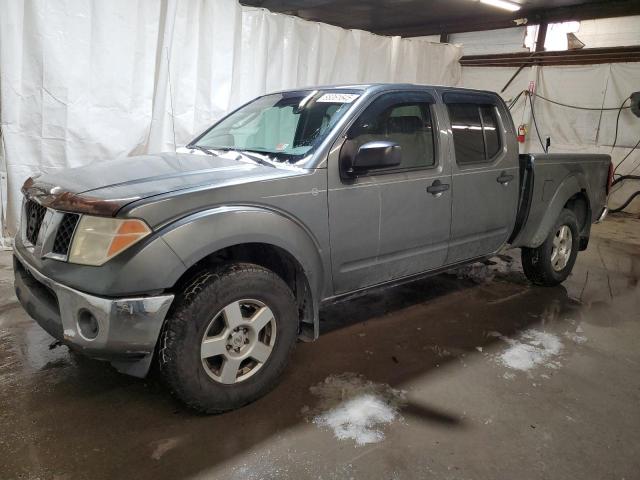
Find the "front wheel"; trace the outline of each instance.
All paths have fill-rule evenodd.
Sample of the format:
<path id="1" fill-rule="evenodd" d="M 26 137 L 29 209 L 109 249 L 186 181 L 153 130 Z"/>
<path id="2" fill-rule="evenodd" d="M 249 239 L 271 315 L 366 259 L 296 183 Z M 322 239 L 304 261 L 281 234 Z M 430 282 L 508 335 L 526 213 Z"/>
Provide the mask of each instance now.
<path id="1" fill-rule="evenodd" d="M 296 342 L 298 326 L 297 307 L 293 294 L 283 280 L 271 271 L 255 264 L 237 263 L 197 275 L 177 298 L 162 333 L 159 354 L 160 369 L 166 381 L 175 395 L 191 408 L 207 413 L 216 413 L 240 407 L 264 395 L 276 385 Z"/>
<path id="2" fill-rule="evenodd" d="M 576 215 L 572 210 L 564 209 L 560 214 L 555 224 L 544 243 L 536 248 L 530 248 L 522 247 L 521 256 L 524 273 L 533 284 L 544 286 L 555 286 L 565 280 L 571 272 L 576 260 L 579 248 L 579 229 Z"/>

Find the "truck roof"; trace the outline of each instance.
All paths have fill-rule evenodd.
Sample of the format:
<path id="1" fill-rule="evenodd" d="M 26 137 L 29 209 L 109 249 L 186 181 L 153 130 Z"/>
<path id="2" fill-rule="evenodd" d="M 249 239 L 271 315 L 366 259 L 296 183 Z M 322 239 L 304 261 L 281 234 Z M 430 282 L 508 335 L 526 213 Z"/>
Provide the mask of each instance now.
<path id="1" fill-rule="evenodd" d="M 455 91 L 475 93 L 484 93 L 499 96 L 496 92 L 488 90 L 482 90 L 459 87 L 440 85 L 414 84 L 409 83 L 368 83 L 364 84 L 339 84 L 311 86 L 296 88 L 279 90 L 271 93 L 291 92 L 313 90 L 340 90 L 344 89 L 353 90 L 358 90 L 366 92 L 403 89 L 428 88 L 433 88 L 439 91 L 445 90 L 450 91 Z"/>

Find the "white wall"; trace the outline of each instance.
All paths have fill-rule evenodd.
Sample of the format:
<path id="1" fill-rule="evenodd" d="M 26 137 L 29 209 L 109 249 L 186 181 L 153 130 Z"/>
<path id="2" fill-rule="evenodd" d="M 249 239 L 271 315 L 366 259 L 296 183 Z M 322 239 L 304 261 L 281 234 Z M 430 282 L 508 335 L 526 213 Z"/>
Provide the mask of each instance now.
<path id="1" fill-rule="evenodd" d="M 92 3 L 81 0 L 49 0 L 43 3 L 23 0 L 0 0 L 0 115 L 4 144 L 0 152 L 0 194 L 3 199 L 1 224 L 15 232 L 20 200 L 19 189 L 26 178 L 40 171 L 46 172 L 148 151 L 167 151 L 185 143 L 230 108 L 270 90 L 334 83 L 407 82 L 456 85 L 460 82 L 459 48 L 452 45 L 431 43 L 424 40 L 377 36 L 363 31 L 349 30 L 256 9 L 241 7 L 236 0 L 112 0 Z M 6 172 L 7 186 L 2 186 L 2 177 Z"/>
<path id="2" fill-rule="evenodd" d="M 526 31 L 526 26 L 503 29 L 475 32 L 451 34 L 448 41 L 453 44 L 458 44 L 462 46 L 464 55 L 481 55 L 520 52 L 528 52 L 529 50 L 524 46 L 524 42 Z"/>
<path id="3" fill-rule="evenodd" d="M 448 43 L 460 46 L 463 50 L 463 55 L 476 55 L 493 54 L 517 52 L 528 52 L 529 50 L 524 46 L 524 42 L 526 33 L 526 27 L 522 26 L 512 28 L 493 30 L 472 32 L 458 33 L 449 35 Z M 428 35 L 414 38 L 436 43 L 440 43 L 440 35 Z"/>
<path id="4" fill-rule="evenodd" d="M 581 41 L 585 43 L 585 48 L 612 47 L 640 45 L 640 16 L 625 17 L 589 20 L 581 21 L 579 31 L 575 34 Z"/>

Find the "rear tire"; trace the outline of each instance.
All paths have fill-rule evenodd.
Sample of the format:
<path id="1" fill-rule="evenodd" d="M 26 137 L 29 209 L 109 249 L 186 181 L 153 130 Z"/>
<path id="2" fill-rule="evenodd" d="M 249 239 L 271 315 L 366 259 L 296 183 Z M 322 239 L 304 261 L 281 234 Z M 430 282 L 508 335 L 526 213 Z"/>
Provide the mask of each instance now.
<path id="1" fill-rule="evenodd" d="M 578 222 L 575 213 L 568 209 L 563 209 L 560 214 L 554 226 L 543 244 L 536 248 L 521 248 L 521 256 L 523 269 L 526 276 L 533 284 L 543 286 L 556 286 L 565 280 L 571 272 L 575 263 L 579 249 L 580 243 Z"/>
<path id="2" fill-rule="evenodd" d="M 296 342 L 298 331 L 297 307 L 293 294 L 283 280 L 273 272 L 261 266 L 245 263 L 236 263 L 198 274 L 176 298 L 160 338 L 159 363 L 162 376 L 174 394 L 189 407 L 204 413 L 217 413 L 241 407 L 268 393 L 277 383 L 287 363 Z"/>

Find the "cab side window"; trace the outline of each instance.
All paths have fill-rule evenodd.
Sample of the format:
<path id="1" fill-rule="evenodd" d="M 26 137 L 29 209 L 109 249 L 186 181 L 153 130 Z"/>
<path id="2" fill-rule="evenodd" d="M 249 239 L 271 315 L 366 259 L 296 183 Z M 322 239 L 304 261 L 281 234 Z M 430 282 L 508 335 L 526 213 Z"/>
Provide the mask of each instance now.
<path id="1" fill-rule="evenodd" d="M 396 171 L 401 170 L 430 167 L 435 165 L 435 154 L 431 105 L 427 96 L 411 92 L 386 94 L 375 100 L 361 115 L 349 131 L 348 138 L 354 153 L 363 144 L 373 141 L 385 140 L 397 143 L 401 148 L 401 164 L 388 170 Z M 377 170 L 378 174 L 386 170 Z"/>
<path id="2" fill-rule="evenodd" d="M 456 160 L 459 165 L 487 162 L 491 162 L 500 151 L 502 147 L 501 139 L 498 128 L 498 124 L 494 106 L 486 105 L 456 103 L 447 105 L 452 128 Z"/>

